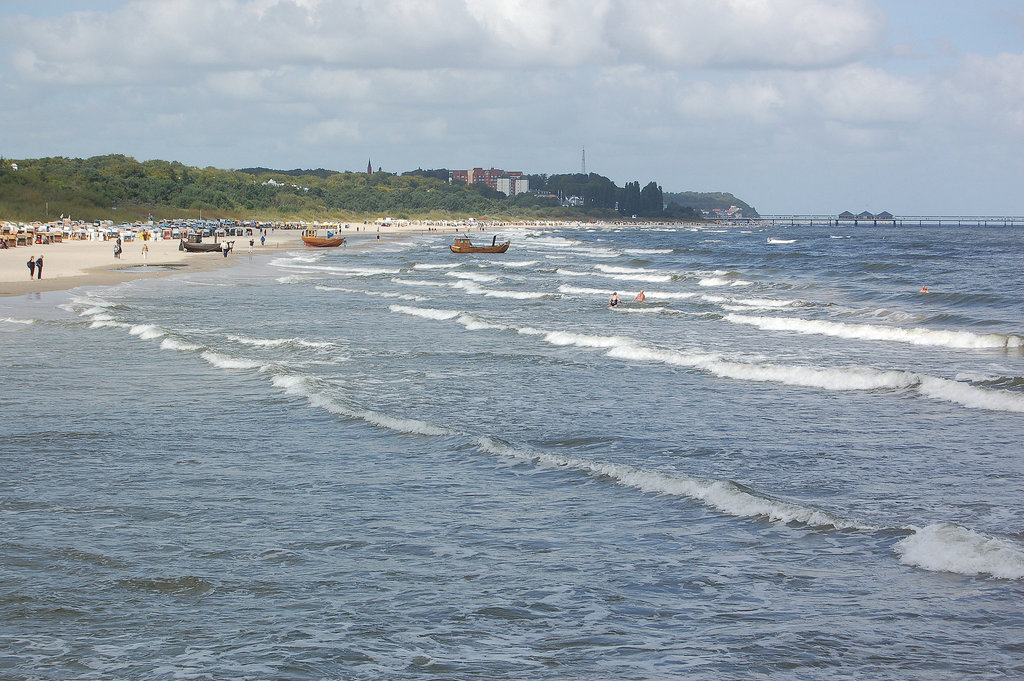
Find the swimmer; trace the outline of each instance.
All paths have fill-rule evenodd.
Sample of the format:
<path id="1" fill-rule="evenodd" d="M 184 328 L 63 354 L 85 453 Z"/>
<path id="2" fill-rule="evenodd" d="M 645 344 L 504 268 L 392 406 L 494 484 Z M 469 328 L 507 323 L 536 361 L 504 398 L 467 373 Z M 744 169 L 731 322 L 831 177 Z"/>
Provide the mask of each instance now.
<path id="1" fill-rule="evenodd" d="M 926 285 L 921 287 L 920 293 L 928 293 L 930 292 Z"/>
<path id="2" fill-rule="evenodd" d="M 620 304 L 621 301 L 617 294 L 617 292 L 613 292 L 612 296 L 610 297 L 609 304 L 610 307 L 614 307 Z"/>
<path id="3" fill-rule="evenodd" d="M 641 290 L 640 291 L 637 295 L 633 300 L 633 302 L 636 302 L 641 303 L 646 301 L 646 297 L 644 292 L 645 291 Z"/>

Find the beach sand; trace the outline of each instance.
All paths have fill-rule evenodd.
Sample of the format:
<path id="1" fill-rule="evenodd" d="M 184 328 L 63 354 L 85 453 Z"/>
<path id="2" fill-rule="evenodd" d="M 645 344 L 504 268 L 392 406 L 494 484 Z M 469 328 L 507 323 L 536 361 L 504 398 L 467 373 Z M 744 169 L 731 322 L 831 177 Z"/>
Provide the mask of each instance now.
<path id="1" fill-rule="evenodd" d="M 65 290 L 84 285 L 111 285 L 134 279 L 162 276 L 185 270 L 196 271 L 234 265 L 238 257 L 248 256 L 248 237 L 231 237 L 235 242 L 235 248 L 226 259 L 219 253 L 189 253 L 179 250 L 179 241 L 175 239 L 125 242 L 120 259 L 114 257 L 114 241 L 65 240 L 59 243 L 24 246 L 0 250 L 0 296 L 12 296 L 41 291 Z M 257 236 L 254 254 L 303 246 L 298 231 L 275 231 L 268 234 L 266 246 L 261 247 Z M 27 262 L 30 256 L 35 259 L 42 255 L 44 264 L 42 279 L 34 278 L 30 280 Z M 148 245 L 148 252 L 143 256 L 143 245 Z"/>
<path id="2" fill-rule="evenodd" d="M 179 250 L 179 241 L 175 239 L 125 242 L 120 259 L 113 256 L 115 241 L 65 240 L 59 243 L 21 246 L 0 251 L 0 297 L 21 295 L 32 292 L 66 290 L 85 285 L 112 285 L 135 279 L 164 276 L 183 271 L 199 271 L 234 265 L 239 257 L 248 257 L 248 237 L 227 237 L 235 242 L 234 249 L 226 259 L 219 253 L 189 253 Z M 406 222 L 378 227 L 374 224 L 358 225 L 363 231 L 344 231 L 349 248 L 367 247 L 382 240 L 386 240 L 410 233 L 450 234 L 464 233 L 484 239 L 484 234 L 507 227 L 513 223 L 440 226 L 433 222 Z M 302 230 L 268 230 L 265 246 L 261 246 L 256 235 L 253 255 L 305 247 L 301 240 Z M 33 259 L 43 256 L 44 264 L 42 279 L 29 279 L 27 261 L 31 255 Z M 143 245 L 148 245 L 148 253 L 143 257 Z"/>

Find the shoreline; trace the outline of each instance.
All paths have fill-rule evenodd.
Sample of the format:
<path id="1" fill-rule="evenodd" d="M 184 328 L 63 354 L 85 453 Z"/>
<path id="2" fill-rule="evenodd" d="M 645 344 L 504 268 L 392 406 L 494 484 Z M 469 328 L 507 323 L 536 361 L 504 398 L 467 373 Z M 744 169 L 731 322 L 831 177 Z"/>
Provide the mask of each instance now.
<path id="1" fill-rule="evenodd" d="M 0 250 L 0 299 L 35 293 L 69 290 L 82 286 L 108 286 L 138 279 L 155 278 L 188 271 L 197 272 L 233 266 L 241 255 L 252 256 L 296 249 L 307 249 L 301 240 L 302 229 L 277 229 L 267 233 L 266 245 L 255 245 L 251 254 L 248 250 L 248 237 L 227 237 L 237 245 L 226 259 L 219 253 L 189 253 L 178 250 L 179 241 L 175 239 L 124 242 L 121 258 L 113 258 L 114 241 L 67 240 L 51 244 L 35 244 Z M 577 222 L 544 221 L 540 222 L 481 222 L 475 225 L 439 225 L 433 222 L 406 222 L 384 225 L 364 224 L 365 231 L 350 231 L 344 234 L 348 243 L 340 248 L 368 248 L 373 244 L 412 234 L 424 235 L 483 234 L 509 228 L 545 229 L 584 224 Z M 27 262 L 28 256 L 44 258 L 43 278 L 28 279 Z M 142 251 L 144 245 L 149 247 L 145 256 Z"/>

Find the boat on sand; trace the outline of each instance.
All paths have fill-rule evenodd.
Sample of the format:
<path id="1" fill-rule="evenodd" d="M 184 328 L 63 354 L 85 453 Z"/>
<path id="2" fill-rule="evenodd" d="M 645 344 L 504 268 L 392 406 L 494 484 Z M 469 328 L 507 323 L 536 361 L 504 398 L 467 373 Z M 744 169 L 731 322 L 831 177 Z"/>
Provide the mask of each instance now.
<path id="1" fill-rule="evenodd" d="M 211 242 L 203 242 L 195 240 L 191 240 L 181 239 L 179 249 L 188 252 L 211 252 L 220 253 L 223 249 L 223 243 Z M 227 241 L 228 251 L 233 250 L 234 241 Z"/>

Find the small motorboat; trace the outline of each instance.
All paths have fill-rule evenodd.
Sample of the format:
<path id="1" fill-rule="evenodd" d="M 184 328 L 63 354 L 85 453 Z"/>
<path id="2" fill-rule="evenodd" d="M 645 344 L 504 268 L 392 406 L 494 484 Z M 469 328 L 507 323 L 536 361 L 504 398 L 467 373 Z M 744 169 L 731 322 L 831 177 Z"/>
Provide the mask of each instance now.
<path id="1" fill-rule="evenodd" d="M 492 241 L 492 245 L 488 246 L 474 246 L 468 237 L 456 237 L 454 243 L 449 247 L 453 253 L 503 253 L 507 251 L 510 245 L 510 240 L 500 244 L 496 243 L 496 236 Z"/>

